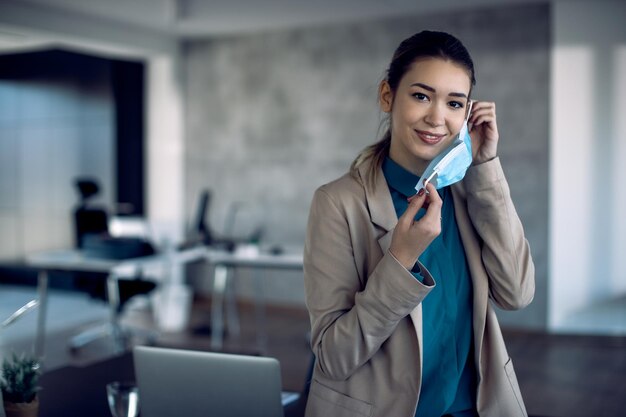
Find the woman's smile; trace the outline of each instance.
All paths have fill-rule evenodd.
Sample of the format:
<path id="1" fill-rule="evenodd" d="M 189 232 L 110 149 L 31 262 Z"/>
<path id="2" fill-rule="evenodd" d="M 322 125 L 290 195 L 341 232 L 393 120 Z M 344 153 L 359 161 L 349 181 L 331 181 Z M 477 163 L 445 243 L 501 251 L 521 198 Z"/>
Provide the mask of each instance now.
<path id="1" fill-rule="evenodd" d="M 437 134 L 432 132 L 420 130 L 415 129 L 415 131 L 419 139 L 423 142 L 428 145 L 435 145 L 439 144 L 442 140 L 446 138 L 447 135 L 443 134 Z"/>

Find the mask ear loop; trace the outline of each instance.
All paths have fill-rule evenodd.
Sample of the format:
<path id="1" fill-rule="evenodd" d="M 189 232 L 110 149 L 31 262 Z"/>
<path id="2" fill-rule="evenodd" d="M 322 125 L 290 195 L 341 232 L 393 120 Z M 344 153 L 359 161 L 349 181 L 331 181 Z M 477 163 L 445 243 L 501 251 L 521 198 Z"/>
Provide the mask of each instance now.
<path id="1" fill-rule="evenodd" d="M 433 172 L 424 182 L 423 188 L 426 189 L 427 184 L 432 180 L 435 175 L 437 175 L 437 172 Z M 428 191 L 426 191 L 427 193 L 428 195 Z"/>
<path id="2" fill-rule="evenodd" d="M 473 101 L 471 100 L 469 100 L 469 103 L 467 115 L 465 119 L 468 123 L 469 125 L 469 118 L 470 118 L 473 105 Z M 468 130 L 472 130 L 471 129 L 468 125 Z"/>

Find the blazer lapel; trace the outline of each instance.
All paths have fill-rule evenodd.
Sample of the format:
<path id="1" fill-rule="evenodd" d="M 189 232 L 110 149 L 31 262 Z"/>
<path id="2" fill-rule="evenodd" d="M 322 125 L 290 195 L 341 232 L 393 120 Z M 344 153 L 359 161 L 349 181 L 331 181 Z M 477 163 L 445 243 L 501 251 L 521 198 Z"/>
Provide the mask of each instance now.
<path id="1" fill-rule="evenodd" d="M 377 168 L 376 181 L 373 186 L 372 175 L 370 172 L 371 160 L 360 165 L 358 170 L 365 192 L 366 201 L 369 208 L 372 223 L 387 231 L 377 240 L 384 254 L 390 247 L 392 234 L 397 222 L 397 218 L 388 186 L 381 168 Z"/>

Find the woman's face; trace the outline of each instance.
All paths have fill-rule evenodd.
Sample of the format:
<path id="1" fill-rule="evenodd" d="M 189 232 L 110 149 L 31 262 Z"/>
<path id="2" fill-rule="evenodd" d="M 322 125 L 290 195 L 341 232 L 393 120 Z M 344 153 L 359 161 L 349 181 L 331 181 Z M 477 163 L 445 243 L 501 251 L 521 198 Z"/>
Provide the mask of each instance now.
<path id="1" fill-rule="evenodd" d="M 380 101 L 381 109 L 390 114 L 391 141 L 390 156 L 394 161 L 415 174 L 420 175 L 432 159 L 449 145 L 462 126 L 466 113 L 471 83 L 467 70 L 454 62 L 438 58 L 426 58 L 415 61 L 407 72 L 402 78 L 394 95 L 386 81 L 380 85 Z"/>

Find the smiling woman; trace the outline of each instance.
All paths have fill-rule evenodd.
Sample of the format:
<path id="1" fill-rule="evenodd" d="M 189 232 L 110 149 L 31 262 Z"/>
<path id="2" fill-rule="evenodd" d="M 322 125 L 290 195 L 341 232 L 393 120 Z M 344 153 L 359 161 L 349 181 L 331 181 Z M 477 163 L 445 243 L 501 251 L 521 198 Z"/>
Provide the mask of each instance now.
<path id="1" fill-rule="evenodd" d="M 426 165 L 452 142 L 453 138 L 460 130 L 465 116 L 465 112 L 471 87 L 470 80 L 466 68 L 449 60 L 434 58 L 416 60 L 402 79 L 395 94 L 386 80 L 380 84 L 380 100 L 382 110 L 387 113 L 393 112 L 391 123 L 391 135 L 393 139 L 390 148 L 390 157 L 404 168 L 417 175 L 421 175 Z"/>
<path id="2" fill-rule="evenodd" d="M 527 415 L 512 365 L 492 305 L 509 310 L 528 306 L 534 296 L 534 267 L 527 240 L 515 210 L 497 154 L 498 134 L 494 103 L 469 100 L 475 80 L 472 58 L 459 40 L 446 33 L 424 31 L 404 40 L 395 52 L 385 78 L 379 85 L 380 110 L 388 114 L 388 129 L 380 141 L 366 148 L 354 161 L 348 174 L 317 189 L 311 205 L 304 256 L 305 297 L 311 320 L 311 344 L 316 360 L 307 408 L 307 416 L 394 416 L 511 417 Z M 430 182 L 415 195 L 417 185 L 432 161 L 464 158 L 461 171 L 443 184 Z M 461 152 L 449 152 L 460 145 Z"/>

